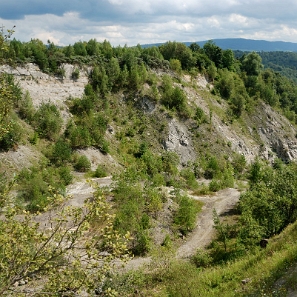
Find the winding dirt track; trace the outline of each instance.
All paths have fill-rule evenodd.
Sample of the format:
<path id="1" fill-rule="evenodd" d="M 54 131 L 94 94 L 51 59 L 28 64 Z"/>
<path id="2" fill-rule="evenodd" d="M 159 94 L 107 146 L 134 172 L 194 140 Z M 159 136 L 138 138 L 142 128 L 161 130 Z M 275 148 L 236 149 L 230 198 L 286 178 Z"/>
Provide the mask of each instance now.
<path id="1" fill-rule="evenodd" d="M 237 190 L 232 188 L 228 188 L 217 192 L 211 196 L 210 195 L 204 196 L 198 196 L 188 195 L 193 199 L 201 201 L 204 203 L 202 210 L 199 214 L 197 219 L 196 226 L 194 229 L 177 250 L 176 255 L 177 258 L 187 258 L 195 254 L 197 249 L 206 247 L 211 241 L 214 235 L 213 220 L 213 210 L 215 209 L 220 216 L 234 208 L 240 197 L 240 192 Z M 94 190 L 89 184 L 84 181 L 80 181 L 75 183 L 68 187 L 67 194 L 72 196 L 67 205 L 78 206 L 76 207 L 82 206 L 85 200 L 91 197 Z M 151 262 L 151 257 L 143 257 L 141 258 L 135 258 L 127 263 L 125 270 L 136 269 Z M 102 178 L 93 179 L 91 180 L 102 187 L 111 185 L 112 181 L 111 177 Z M 47 228 L 47 222 L 49 218 L 48 214 L 44 213 L 37 217 L 37 220 L 43 228 Z"/>
<path id="2" fill-rule="evenodd" d="M 229 188 L 219 191 L 213 196 L 198 196 L 188 195 L 196 200 L 202 201 L 204 205 L 201 212 L 199 214 L 197 219 L 196 226 L 189 236 L 187 238 L 183 244 L 177 249 L 176 254 L 176 258 L 187 258 L 195 254 L 197 249 L 206 247 L 210 243 L 212 239 L 214 234 L 213 221 L 213 210 L 215 209 L 219 215 L 226 213 L 234 208 L 237 202 L 239 201 L 240 193 L 239 191 L 233 188 Z M 151 257 L 142 257 L 140 258 L 135 258 L 131 260 L 126 264 L 125 269 L 126 271 L 142 267 L 151 263 Z"/>
<path id="3" fill-rule="evenodd" d="M 177 251 L 177 258 L 183 258 L 188 257 L 194 254 L 198 248 L 204 248 L 210 243 L 214 233 L 213 224 L 213 210 L 215 209 L 219 216 L 233 209 L 238 201 L 241 193 L 237 190 L 232 188 L 228 188 L 218 192 L 212 196 L 189 196 L 195 199 L 204 202 L 204 205 L 201 212 L 200 212 L 197 220 L 196 227 L 186 240 L 185 243 L 180 246 Z"/>
<path id="4" fill-rule="evenodd" d="M 177 249 L 176 256 L 178 258 L 186 258 L 194 254 L 198 248 L 204 248 L 210 243 L 214 234 L 213 223 L 213 210 L 215 209 L 220 216 L 234 208 L 240 197 L 240 192 L 233 188 L 226 188 L 226 189 L 219 191 L 214 195 L 198 196 L 188 195 L 193 199 L 201 201 L 205 204 L 204 205 L 197 219 L 196 226 L 195 228 L 180 247 Z M 67 193 L 73 197 L 69 200 L 69 204 L 75 206 L 82 206 L 85 200 L 91 196 L 93 189 L 90 185 L 83 181 L 81 182 L 77 182 L 69 187 Z M 112 181 L 111 177 L 104 178 L 93 179 L 93 181 L 102 187 L 111 185 Z M 150 261 L 149 258 L 136 258 L 131 261 L 131 266 L 137 267 Z"/>

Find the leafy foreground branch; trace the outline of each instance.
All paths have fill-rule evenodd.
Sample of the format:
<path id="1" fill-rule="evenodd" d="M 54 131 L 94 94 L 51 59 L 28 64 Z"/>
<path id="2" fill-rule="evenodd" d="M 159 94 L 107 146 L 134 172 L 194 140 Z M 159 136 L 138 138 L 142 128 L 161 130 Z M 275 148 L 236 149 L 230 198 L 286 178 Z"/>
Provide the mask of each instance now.
<path id="1" fill-rule="evenodd" d="M 52 210 L 47 212 L 50 218 L 46 225 L 52 228 L 46 229 L 36 223 L 39 214 L 33 215 L 26 212 L 22 215 L 17 214 L 16 207 L 8 205 L 3 209 L 5 217 L 0 223 L 0 296 L 24 296 L 16 283 L 22 281 L 29 282 L 28 286 L 37 279 L 41 280 L 34 289 L 34 296 L 72 296 L 81 292 L 92 295 L 96 289 L 101 286 L 104 280 L 115 264 L 128 260 L 127 242 L 131 239 L 129 233 L 123 236 L 114 231 L 113 226 L 114 217 L 111 213 L 110 205 L 106 201 L 104 194 L 101 190 L 97 189 L 92 200 L 86 202 L 83 208 L 64 206 L 58 211 Z M 106 296 L 113 296 L 113 292 L 109 290 Z M 62 198 L 56 196 L 54 200 Z"/>

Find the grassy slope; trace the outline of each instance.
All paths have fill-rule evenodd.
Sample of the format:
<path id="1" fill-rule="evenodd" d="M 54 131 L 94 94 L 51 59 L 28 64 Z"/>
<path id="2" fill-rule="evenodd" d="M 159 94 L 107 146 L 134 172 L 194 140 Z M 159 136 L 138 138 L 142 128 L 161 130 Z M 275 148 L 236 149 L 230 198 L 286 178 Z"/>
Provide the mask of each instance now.
<path id="1" fill-rule="evenodd" d="M 220 266 L 205 268 L 197 268 L 188 261 L 180 260 L 172 260 L 163 250 L 149 268 L 149 272 L 145 271 L 131 272 L 118 278 L 115 285 L 122 296 L 167 296 L 173 297 L 196 296 L 224 296 L 228 297 L 235 296 L 287 296 L 287 293 L 297 288 L 296 273 L 296 269 L 291 269 L 296 266 L 297 258 L 297 222 L 286 228 L 283 233 L 270 239 L 267 248 L 258 251 L 232 263 Z M 275 282 L 282 277 L 282 281 L 277 283 Z"/>

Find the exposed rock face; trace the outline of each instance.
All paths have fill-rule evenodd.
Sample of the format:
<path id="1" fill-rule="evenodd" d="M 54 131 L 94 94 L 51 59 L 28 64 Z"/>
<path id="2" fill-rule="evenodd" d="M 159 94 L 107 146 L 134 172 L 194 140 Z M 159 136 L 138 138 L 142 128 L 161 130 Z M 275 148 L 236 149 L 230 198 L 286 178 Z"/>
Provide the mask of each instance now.
<path id="1" fill-rule="evenodd" d="M 44 102 L 51 102 L 57 104 L 65 101 L 70 97 L 76 97 L 80 98 L 83 94 L 85 86 L 88 82 L 87 72 L 81 69 L 79 78 L 74 81 L 71 77 L 73 71 L 76 67 L 69 64 L 64 64 L 65 75 L 64 79 L 49 75 L 41 72 L 37 66 L 29 62 L 25 67 L 12 67 L 5 65 L 0 67 L 0 72 L 5 72 L 14 75 L 20 86 L 25 91 L 29 91 L 34 105 L 37 106 Z"/>
<path id="2" fill-rule="evenodd" d="M 155 104 L 151 99 L 145 96 L 143 97 L 141 97 L 138 102 L 142 110 L 147 113 L 152 113 L 155 109 Z"/>
<path id="3" fill-rule="evenodd" d="M 84 88 L 88 81 L 87 71 L 80 68 L 80 76 L 76 81 L 71 78 L 72 73 L 76 66 L 68 64 L 64 64 L 65 76 L 63 79 L 53 76 L 41 72 L 37 66 L 31 63 L 27 63 L 24 67 L 13 67 L 6 65 L 0 66 L 0 73 L 4 72 L 9 74 L 13 74 L 24 93 L 28 91 L 32 99 L 33 104 L 36 108 L 42 103 L 52 103 L 58 106 L 60 109 L 65 122 L 69 117 L 68 109 L 64 102 L 69 98 L 81 98 L 84 92 Z"/>
<path id="4" fill-rule="evenodd" d="M 257 117 L 255 115 L 254 119 L 257 124 L 257 121 L 259 126 L 258 133 L 263 143 L 262 146 L 267 148 L 272 152 L 270 153 L 274 155 L 286 162 L 293 161 L 297 161 L 297 149 L 296 130 L 285 117 L 281 116 L 277 113 L 269 106 L 263 104 L 260 107 L 261 112 L 261 116 Z"/>
<path id="5" fill-rule="evenodd" d="M 164 148 L 169 151 L 173 151 L 178 154 L 180 158 L 180 162 L 182 165 L 186 165 L 188 161 L 194 161 L 196 158 L 196 154 L 193 148 L 192 143 L 191 137 L 188 131 L 186 126 L 179 122 L 175 119 L 173 119 L 168 123 L 169 127 L 169 132 L 167 140 L 164 141 Z"/>
<path id="6" fill-rule="evenodd" d="M 211 108 L 225 109 L 227 105 L 225 101 L 219 102 L 208 98 L 207 100 L 193 88 L 185 86 L 181 86 L 186 93 L 189 101 L 200 107 L 208 117 L 212 117 L 212 131 L 221 136 L 234 152 L 244 155 L 248 163 L 251 162 L 258 156 L 271 161 L 276 157 L 286 161 L 297 160 L 297 148 L 296 129 L 291 125 L 289 121 L 275 111 L 269 106 L 263 103 L 258 106 L 255 115 L 251 117 L 250 123 L 247 123 L 246 132 L 235 130 L 233 126 L 228 124 L 214 112 L 212 113 Z M 88 81 L 88 73 L 89 69 L 80 69 L 80 77 L 76 80 L 71 79 L 72 73 L 76 66 L 67 64 L 64 65 L 65 75 L 64 79 L 48 75 L 40 71 L 36 65 L 30 63 L 22 67 L 18 67 L 14 68 L 6 65 L 0 67 L 0 72 L 4 72 L 13 74 L 24 92 L 27 91 L 30 93 L 34 106 L 37 107 L 44 102 L 50 102 L 55 104 L 59 107 L 65 123 L 71 115 L 65 102 L 69 98 L 81 98 L 84 92 L 84 88 Z M 197 157 L 193 146 L 192 135 L 187 126 L 175 119 L 171 119 L 168 123 L 168 135 L 163 143 L 163 147 L 167 150 L 176 152 L 179 155 L 181 164 L 185 164 L 189 161 L 194 161 Z M 149 114 L 155 113 L 156 108 L 156 102 L 152 101 L 149 97 L 144 96 L 138 100 L 138 104 L 143 111 Z M 203 76 L 199 75 L 196 80 L 197 87 L 205 91 L 209 91 L 212 87 Z M 189 76 L 182 77 L 186 82 L 190 82 L 194 79 Z M 109 127 L 108 130 L 111 136 L 117 127 Z M 161 75 L 165 73 L 161 71 L 156 74 Z"/>

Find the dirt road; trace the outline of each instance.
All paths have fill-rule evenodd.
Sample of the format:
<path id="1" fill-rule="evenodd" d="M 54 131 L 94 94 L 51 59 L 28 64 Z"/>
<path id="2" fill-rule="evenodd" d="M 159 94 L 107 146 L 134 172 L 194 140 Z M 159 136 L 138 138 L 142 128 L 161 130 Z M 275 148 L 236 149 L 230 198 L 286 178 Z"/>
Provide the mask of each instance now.
<path id="1" fill-rule="evenodd" d="M 217 192 L 211 196 L 210 195 L 204 196 L 198 196 L 188 195 L 196 200 L 202 201 L 204 205 L 202 209 L 198 216 L 195 229 L 191 233 L 185 240 L 183 244 L 177 249 L 176 254 L 176 258 L 187 258 L 195 254 L 197 249 L 206 247 L 211 241 L 214 235 L 213 220 L 213 210 L 215 209 L 219 216 L 233 209 L 238 201 L 239 201 L 240 193 L 237 189 L 232 188 L 228 188 Z M 143 266 L 151 263 L 151 257 L 138 257 L 140 258 L 135 258 L 129 261 L 125 267 L 125 271 L 139 268 Z"/>
<path id="2" fill-rule="evenodd" d="M 204 202 L 204 205 L 201 212 L 199 214 L 195 228 L 189 236 L 177 251 L 177 258 L 183 258 L 188 257 L 194 254 L 198 248 L 203 248 L 209 244 L 214 234 L 213 223 L 213 210 L 215 209 L 219 215 L 220 215 L 234 208 L 240 197 L 240 192 L 237 190 L 232 188 L 229 188 L 219 191 L 213 196 L 189 196 L 195 199 Z"/>
<path id="3" fill-rule="evenodd" d="M 180 247 L 177 249 L 176 256 L 178 258 L 186 258 L 194 255 L 198 248 L 203 248 L 209 244 L 214 234 L 213 223 L 213 210 L 215 209 L 219 215 L 220 215 L 234 208 L 240 197 L 240 192 L 237 190 L 232 188 L 228 188 L 217 192 L 213 195 L 201 196 L 188 195 L 193 199 L 201 201 L 204 203 L 202 210 L 199 214 L 197 219 L 196 226 Z M 91 185 L 82 180 L 69 186 L 66 194 L 71 195 L 71 199 L 68 201 L 68 205 L 77 206 L 77 207 L 82 206 L 85 200 L 91 197 L 94 190 Z M 150 257 L 145 257 L 143 258 L 135 258 L 130 261 L 127 266 L 127 269 L 134 269 L 149 263 L 151 261 Z M 92 181 L 102 187 L 111 185 L 112 181 L 111 177 L 102 178 L 92 179 Z M 44 213 L 37 217 L 37 220 L 43 228 L 48 228 L 47 223 L 49 219 L 49 214 Z"/>

